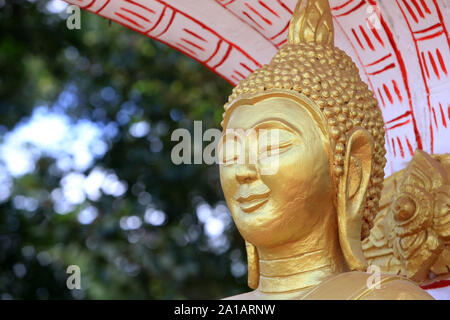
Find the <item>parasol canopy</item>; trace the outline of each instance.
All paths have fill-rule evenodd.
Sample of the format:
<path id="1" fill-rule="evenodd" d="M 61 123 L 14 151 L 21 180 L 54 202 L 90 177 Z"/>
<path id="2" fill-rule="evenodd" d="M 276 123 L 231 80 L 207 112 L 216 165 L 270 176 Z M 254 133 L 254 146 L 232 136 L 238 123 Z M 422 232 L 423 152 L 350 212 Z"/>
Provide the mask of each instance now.
<path id="1" fill-rule="evenodd" d="M 346 52 L 358 66 L 362 78 L 373 92 L 378 100 L 386 124 L 387 176 L 401 169 L 411 160 L 416 148 L 432 153 L 450 153 L 450 75 L 450 0 L 330 0 L 335 30 L 335 45 Z M 65 0 L 70 3 L 111 20 L 168 45 L 198 61 L 231 83 L 236 84 L 254 70 L 267 63 L 287 41 L 288 26 L 297 0 Z"/>

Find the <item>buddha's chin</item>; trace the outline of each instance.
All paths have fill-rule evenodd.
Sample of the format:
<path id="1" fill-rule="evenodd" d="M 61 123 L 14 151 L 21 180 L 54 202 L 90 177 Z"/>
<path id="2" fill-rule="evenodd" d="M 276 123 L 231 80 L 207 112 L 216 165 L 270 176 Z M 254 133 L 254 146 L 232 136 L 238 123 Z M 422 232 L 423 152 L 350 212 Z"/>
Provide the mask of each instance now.
<path id="1" fill-rule="evenodd" d="M 248 241 L 256 245 L 260 244 L 265 246 L 267 239 L 267 232 L 282 230 L 283 222 L 281 218 L 280 211 L 276 210 L 273 206 L 274 205 L 273 200 L 269 198 L 254 206 L 250 212 L 245 212 L 241 206 L 237 204 L 233 207 L 233 219 L 241 235 Z"/>

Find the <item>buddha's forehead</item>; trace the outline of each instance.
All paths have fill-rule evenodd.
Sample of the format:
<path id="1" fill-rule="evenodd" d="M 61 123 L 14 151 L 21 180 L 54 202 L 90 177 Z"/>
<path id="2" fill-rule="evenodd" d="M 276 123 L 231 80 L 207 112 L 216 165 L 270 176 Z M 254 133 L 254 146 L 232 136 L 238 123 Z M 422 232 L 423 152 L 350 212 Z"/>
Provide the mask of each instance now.
<path id="1" fill-rule="evenodd" d="M 300 133 L 310 131 L 320 131 L 321 123 L 317 123 L 310 111 L 305 104 L 300 103 L 288 97 L 268 97 L 255 102 L 248 101 L 234 108 L 228 119 L 227 129 L 251 129 L 261 123 L 272 122 L 280 122 L 290 127 Z"/>

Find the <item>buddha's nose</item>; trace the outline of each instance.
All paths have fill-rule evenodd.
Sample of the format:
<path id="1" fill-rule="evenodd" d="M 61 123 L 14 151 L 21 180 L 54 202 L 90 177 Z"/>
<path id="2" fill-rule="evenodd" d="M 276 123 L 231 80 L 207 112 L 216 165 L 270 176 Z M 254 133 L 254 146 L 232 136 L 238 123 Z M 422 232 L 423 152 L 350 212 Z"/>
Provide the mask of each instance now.
<path id="1" fill-rule="evenodd" d="M 252 164 L 239 164 L 237 168 L 236 173 L 236 177 L 237 181 L 241 184 L 250 183 L 256 180 L 258 175 L 257 174 L 256 166 Z"/>

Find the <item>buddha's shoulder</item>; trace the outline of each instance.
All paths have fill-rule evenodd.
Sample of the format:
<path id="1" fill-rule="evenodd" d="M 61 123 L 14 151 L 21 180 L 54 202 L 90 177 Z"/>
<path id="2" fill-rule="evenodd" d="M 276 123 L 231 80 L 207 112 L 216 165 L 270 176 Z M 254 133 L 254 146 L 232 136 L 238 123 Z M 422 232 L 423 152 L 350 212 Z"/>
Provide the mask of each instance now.
<path id="1" fill-rule="evenodd" d="M 302 298 L 309 300 L 402 300 L 432 300 L 433 298 L 425 291 L 413 282 L 402 277 L 390 275 L 379 275 L 361 272 L 346 272 L 333 277 L 325 281 Z"/>
<path id="2" fill-rule="evenodd" d="M 304 295 L 288 297 L 291 299 L 318 300 L 434 300 L 429 294 L 415 283 L 403 277 L 391 275 L 379 275 L 361 272 L 347 272 L 331 277 Z M 250 292 L 226 298 L 223 300 L 258 300 L 263 298 L 259 292 L 257 290 Z"/>
<path id="3" fill-rule="evenodd" d="M 257 296 L 256 289 L 255 291 L 244 293 L 221 299 L 223 300 L 259 300 Z"/>

